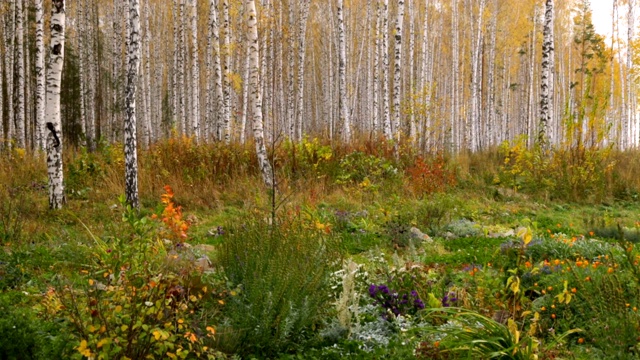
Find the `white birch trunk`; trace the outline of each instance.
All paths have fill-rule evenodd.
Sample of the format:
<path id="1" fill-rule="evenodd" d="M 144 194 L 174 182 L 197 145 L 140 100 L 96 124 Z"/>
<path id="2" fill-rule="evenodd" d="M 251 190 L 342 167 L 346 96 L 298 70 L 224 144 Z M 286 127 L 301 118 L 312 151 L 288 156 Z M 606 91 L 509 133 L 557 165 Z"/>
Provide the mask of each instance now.
<path id="1" fill-rule="evenodd" d="M 554 72 L 554 7 L 553 0 L 546 0 L 543 34 L 542 65 L 541 86 L 540 120 L 538 140 L 541 146 L 546 147 L 550 144 L 554 144 L 554 134 L 551 133 L 554 115 L 553 98 Z"/>
<path id="2" fill-rule="evenodd" d="M 125 98 L 125 111 L 126 113 L 124 131 L 125 173 L 125 188 L 126 202 L 134 208 L 139 208 L 138 191 L 137 145 L 136 124 L 136 90 L 140 60 L 140 13 L 139 0 L 129 0 L 129 31 L 127 45 L 127 82 Z"/>
<path id="3" fill-rule="evenodd" d="M 23 0 L 16 0 L 16 49 L 15 53 L 17 76 L 17 81 L 16 88 L 17 92 L 15 105 L 16 109 L 15 127 L 16 131 L 15 136 L 16 144 L 17 148 L 24 149 L 26 145 L 25 128 L 25 118 L 26 114 L 25 109 L 25 76 L 24 53 L 23 4 Z"/>
<path id="4" fill-rule="evenodd" d="M 417 135 L 416 130 L 414 107 L 415 82 L 414 67 L 415 66 L 414 57 L 415 52 L 414 45 L 415 47 L 414 13 L 413 2 L 409 0 L 408 5 L 409 33 L 409 41 L 408 46 L 409 52 L 408 56 L 409 64 L 409 70 L 408 74 L 409 80 L 409 130 L 409 137 L 411 142 L 415 144 Z"/>
<path id="5" fill-rule="evenodd" d="M 52 5 L 51 28 L 51 36 L 49 66 L 47 73 L 47 96 L 45 114 L 47 122 L 48 135 L 46 141 L 49 194 L 49 205 L 50 209 L 60 209 L 65 202 L 63 178 L 63 164 L 62 151 L 63 145 L 62 140 L 60 101 L 62 70 L 64 61 L 65 21 L 65 0 L 53 0 Z"/>
<path id="6" fill-rule="evenodd" d="M 343 140 L 347 143 L 349 143 L 351 139 L 351 127 L 347 105 L 346 74 L 346 53 L 345 34 L 343 14 L 343 0 L 338 0 L 337 14 L 338 24 L 339 59 L 339 98 L 340 120 L 343 127 Z"/>
<path id="7" fill-rule="evenodd" d="M 401 101 L 400 97 L 401 89 L 402 54 L 403 21 L 404 17 L 404 0 L 398 0 L 398 10 L 394 35 L 395 39 L 394 54 L 394 67 L 393 90 L 393 115 L 392 132 L 397 143 L 400 139 L 401 135 L 400 123 L 401 111 Z"/>
<path id="8" fill-rule="evenodd" d="M 260 76 L 259 45 L 256 10 L 254 0 L 246 0 L 246 6 L 248 33 L 247 38 L 249 49 L 250 73 L 250 80 L 251 112 L 253 120 L 253 131 L 259 165 L 262 174 L 263 180 L 267 188 L 275 188 L 272 168 L 267 156 L 266 147 L 264 141 L 264 133 L 262 119 L 262 101 L 260 89 Z"/>
<path id="9" fill-rule="evenodd" d="M 44 57 L 44 17 L 43 0 L 35 0 L 36 12 L 36 62 L 35 66 L 36 78 L 36 92 L 35 97 L 36 107 L 35 126 L 36 148 L 41 151 L 44 150 L 45 144 L 44 145 L 45 95 L 45 80 Z M 0 89 L 2 89 L 1 80 L 2 82 L 1 69 L 0 71 Z M 2 138 L 2 129 L 0 129 L 0 141 Z M 2 101 L 0 98 L 0 109 L 2 109 Z"/>
<path id="10" fill-rule="evenodd" d="M 192 53 L 192 133 L 196 139 L 200 139 L 200 104 L 199 100 L 200 96 L 199 94 L 200 78 L 199 74 L 200 70 L 199 68 L 198 43 L 197 35 L 198 31 L 197 24 L 197 0 L 191 0 L 191 31 Z"/>
<path id="11" fill-rule="evenodd" d="M 230 35 L 229 4 L 229 0 L 223 0 L 222 4 L 223 10 L 223 33 L 224 31 L 223 48 L 224 60 L 222 77 L 223 83 L 223 95 L 222 124 L 221 135 L 226 144 L 230 142 L 231 100 L 230 92 L 231 88 L 230 82 L 231 62 Z"/>
<path id="12" fill-rule="evenodd" d="M 11 148 L 15 133 L 14 91 L 14 57 L 15 35 L 15 21 L 16 7 L 15 0 L 9 0 L 8 8 L 10 9 L 8 13 L 4 31 L 5 43 L 5 70 L 6 82 L 7 104 L 7 117 L 8 121 L 6 138 L 8 147 Z"/>
<path id="13" fill-rule="evenodd" d="M 383 113 L 383 133 L 386 140 L 390 140 L 393 138 L 391 126 L 389 99 L 389 64 L 388 41 L 388 0 L 382 0 L 382 38 L 381 42 L 382 62 L 382 83 Z"/>
<path id="14" fill-rule="evenodd" d="M 474 40 L 472 51 L 472 70 L 471 119 L 471 136 L 470 143 L 471 151 L 477 151 L 479 148 L 478 140 L 479 136 L 480 114 L 481 95 L 480 90 L 480 84 L 481 80 L 480 71 L 480 61 L 481 47 L 483 28 L 483 15 L 485 7 L 485 0 L 480 0 L 476 32 L 476 37 Z"/>
<path id="15" fill-rule="evenodd" d="M 377 12 L 375 29 L 374 34 L 373 65 L 372 103 L 372 133 L 376 135 L 379 130 L 379 107 L 378 103 L 379 93 L 380 67 L 380 47 L 382 12 L 382 5 L 380 0 L 376 1 Z"/>
<path id="16" fill-rule="evenodd" d="M 298 41 L 299 39 L 298 50 L 298 90 L 297 88 L 298 93 L 297 106 L 298 108 L 296 116 L 295 139 L 298 141 L 302 140 L 303 126 L 303 120 L 305 108 L 304 99 L 304 86 L 306 43 L 306 30 L 309 11 L 310 0 L 300 0 L 300 11 Z"/>

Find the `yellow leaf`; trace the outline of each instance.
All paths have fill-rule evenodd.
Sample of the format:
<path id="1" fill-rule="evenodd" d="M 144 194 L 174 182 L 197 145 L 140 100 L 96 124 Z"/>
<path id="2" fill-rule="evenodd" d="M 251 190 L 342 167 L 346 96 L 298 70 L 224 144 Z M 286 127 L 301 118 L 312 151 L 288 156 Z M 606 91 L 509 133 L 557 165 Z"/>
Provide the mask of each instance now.
<path id="1" fill-rule="evenodd" d="M 91 333 L 95 332 L 98 329 L 95 326 L 91 325 L 90 324 L 87 328 L 87 330 Z"/>
<path id="2" fill-rule="evenodd" d="M 195 302 L 197 301 L 197 297 L 193 295 L 189 295 L 191 296 L 189 298 L 191 302 Z"/>
<path id="3" fill-rule="evenodd" d="M 122 306 L 118 305 L 117 307 L 116 305 L 115 312 L 121 312 L 122 310 Z"/>
<path id="4" fill-rule="evenodd" d="M 86 357 L 91 357 L 92 355 L 91 351 L 87 347 L 87 342 L 86 340 L 82 340 L 80 344 L 76 349 L 77 349 L 79 353 Z"/>
<path id="5" fill-rule="evenodd" d="M 108 343 L 109 343 L 109 339 L 108 338 L 104 338 L 100 340 L 97 344 L 97 348 L 101 348 L 104 345 Z"/>
<path id="6" fill-rule="evenodd" d="M 167 352 L 166 354 L 169 358 L 173 359 L 177 359 L 177 356 L 174 354 L 170 352 Z"/>
<path id="7" fill-rule="evenodd" d="M 122 325 L 121 327 L 121 331 L 125 332 L 129 328 L 128 325 Z"/>
<path id="8" fill-rule="evenodd" d="M 94 284 L 94 280 L 93 279 L 89 279 L 88 283 L 89 283 L 90 286 L 93 286 Z"/>
<path id="9" fill-rule="evenodd" d="M 156 330 L 152 332 L 153 336 L 154 336 L 155 340 L 159 340 L 161 338 L 161 334 L 160 331 Z"/>

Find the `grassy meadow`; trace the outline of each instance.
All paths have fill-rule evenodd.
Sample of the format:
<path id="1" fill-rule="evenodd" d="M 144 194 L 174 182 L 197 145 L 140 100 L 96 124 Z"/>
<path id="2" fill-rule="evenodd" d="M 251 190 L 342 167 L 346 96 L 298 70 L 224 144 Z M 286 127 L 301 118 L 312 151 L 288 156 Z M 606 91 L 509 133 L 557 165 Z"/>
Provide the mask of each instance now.
<path id="1" fill-rule="evenodd" d="M 196 144 L 188 138 L 163 141 L 139 154 L 140 211 L 128 208 L 124 202 L 124 163 L 122 147 L 102 145 L 96 152 L 68 148 L 64 161 L 67 202 L 61 211 L 49 211 L 45 160 L 36 154 L 13 153 L 0 156 L 0 359 L 590 359 L 640 359 L 640 198 L 640 153 L 578 148 L 548 152 L 526 148 L 521 140 L 481 154 L 419 156 L 408 143 L 396 151 L 382 141 L 362 140 L 351 145 L 334 145 L 315 139 L 273 145 L 270 152 L 278 185 L 276 190 L 263 187 L 253 145 Z"/>

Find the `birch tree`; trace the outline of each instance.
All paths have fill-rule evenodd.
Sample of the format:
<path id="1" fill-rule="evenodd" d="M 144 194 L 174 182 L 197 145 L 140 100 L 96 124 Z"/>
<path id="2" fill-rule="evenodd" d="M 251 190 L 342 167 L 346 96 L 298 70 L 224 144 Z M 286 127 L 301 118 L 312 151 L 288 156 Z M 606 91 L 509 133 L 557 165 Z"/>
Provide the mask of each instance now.
<path id="1" fill-rule="evenodd" d="M 480 0 L 478 12 L 478 18 L 477 22 L 476 35 L 472 49 L 472 76 L 471 113 L 471 137 L 470 145 L 472 151 L 477 151 L 479 148 L 478 144 L 480 120 L 480 110 L 481 98 L 480 87 L 481 77 L 480 60 L 482 37 L 483 14 L 485 7 L 485 0 Z"/>
<path id="2" fill-rule="evenodd" d="M 44 150 L 44 130 L 45 108 L 45 89 L 44 48 L 44 17 L 43 0 L 35 0 L 36 20 L 36 40 L 36 61 L 35 65 L 36 79 L 36 90 L 35 99 L 36 105 L 35 128 L 36 148 L 41 151 Z M 0 109 L 3 107 L 0 101 Z M 2 89 L 1 82 L 0 84 L 0 89 Z M 0 76 L 0 83 L 1 81 L 1 74 Z"/>
<path id="3" fill-rule="evenodd" d="M 223 47 L 224 61 L 222 77 L 223 85 L 222 117 L 222 127 L 220 136 L 226 143 L 230 143 L 230 124 L 231 114 L 230 93 L 231 89 L 230 80 L 231 62 L 230 39 L 229 3 L 228 0 L 222 0 L 223 14 L 223 32 L 224 30 Z"/>
<path id="4" fill-rule="evenodd" d="M 125 111 L 126 115 L 124 129 L 125 174 L 125 190 L 126 202 L 134 208 L 139 208 L 137 170 L 137 151 L 136 144 L 137 140 L 136 131 L 136 88 L 140 59 L 140 12 L 139 0 L 129 0 L 129 26 L 127 46 L 127 82 L 125 98 Z"/>
<path id="5" fill-rule="evenodd" d="M 400 102 L 402 59 L 402 43 L 403 31 L 404 9 L 404 0 L 398 0 L 397 16 L 394 35 L 395 40 L 394 53 L 394 66 L 393 89 L 393 116 L 392 133 L 394 133 L 397 142 L 399 141 L 401 133 L 400 128 L 400 117 L 401 113 Z"/>
<path id="6" fill-rule="evenodd" d="M 343 0 L 338 0 L 337 15 L 338 22 L 339 68 L 339 102 L 340 120 L 343 127 L 343 140 L 348 143 L 351 139 L 351 128 L 349 115 L 347 105 L 346 73 L 346 53 L 345 34 L 343 12 Z"/>
<path id="7" fill-rule="evenodd" d="M 553 114 L 554 110 L 553 103 L 554 67 L 554 7 L 553 0 L 546 0 L 545 7 L 545 12 L 543 34 L 542 65 L 541 84 L 540 120 L 538 140 L 541 146 L 546 147 L 549 143 L 553 143 L 552 135 L 549 130 L 553 128 L 551 124 L 553 120 Z"/>
<path id="8" fill-rule="evenodd" d="M 6 138 L 9 149 L 11 146 L 15 131 L 14 95 L 14 56 L 15 34 L 15 5 L 16 7 L 15 0 L 9 0 L 8 6 L 9 10 L 6 16 L 5 27 L 4 32 L 5 50 L 4 54 L 6 83 L 7 103 L 7 118 L 8 120 Z"/>
<path id="9" fill-rule="evenodd" d="M 247 39 L 249 50 L 250 72 L 249 91 L 251 99 L 251 113 L 253 120 L 253 132 L 259 166 L 262 174 L 263 180 L 267 188 L 275 188 L 272 168 L 267 156 L 266 147 L 264 141 L 264 136 L 262 112 L 262 96 L 260 90 L 260 66 L 259 45 L 256 8 L 254 0 L 246 0 L 247 25 L 248 29 Z"/>
<path id="10" fill-rule="evenodd" d="M 198 50 L 198 40 L 197 36 L 198 32 L 197 23 L 197 0 L 191 0 L 191 31 L 192 53 L 192 134 L 198 139 L 200 136 L 200 113 L 199 90 L 200 81 L 199 72 L 200 71 L 198 63 L 199 63 Z"/>
<path id="11" fill-rule="evenodd" d="M 306 43 L 306 31 L 310 0 L 300 0 L 300 14 L 298 32 L 298 90 L 297 88 L 298 94 L 297 104 L 298 108 L 296 116 L 295 139 L 299 141 L 302 139 L 303 120 L 305 107 L 304 100 L 304 86 Z"/>
<path id="12" fill-rule="evenodd" d="M 26 114 L 25 109 L 25 75 L 24 52 L 23 5 L 23 0 L 16 0 L 16 12 L 15 16 L 16 20 L 16 26 L 15 30 L 16 44 L 15 59 L 16 63 L 17 81 L 16 87 L 17 93 L 15 106 L 17 111 L 15 121 L 15 136 L 17 148 L 24 149 L 26 145 L 25 130 L 25 118 Z"/>
<path id="13" fill-rule="evenodd" d="M 64 50 L 66 19 L 65 18 L 65 0 L 53 0 L 52 5 L 50 54 L 47 75 L 47 93 L 45 115 L 47 122 L 46 126 L 48 131 L 46 142 L 49 194 L 49 205 L 50 209 L 60 209 L 65 202 L 63 178 L 63 166 L 62 149 L 63 147 L 61 125 L 61 112 L 60 101 L 62 72 L 64 60 Z"/>
<path id="14" fill-rule="evenodd" d="M 382 21 L 381 25 L 382 31 L 382 37 L 380 46 L 382 55 L 382 86 L 381 93 L 382 91 L 383 123 L 383 133 L 386 140 L 391 140 L 392 136 L 389 103 L 389 64 L 388 41 L 388 0 L 382 0 Z"/>

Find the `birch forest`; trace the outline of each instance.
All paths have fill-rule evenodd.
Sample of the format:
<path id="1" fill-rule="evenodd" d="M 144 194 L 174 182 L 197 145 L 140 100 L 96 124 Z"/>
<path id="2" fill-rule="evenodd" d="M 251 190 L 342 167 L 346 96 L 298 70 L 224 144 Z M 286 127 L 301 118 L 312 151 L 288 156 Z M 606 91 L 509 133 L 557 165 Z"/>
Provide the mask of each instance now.
<path id="1" fill-rule="evenodd" d="M 305 137 L 320 137 L 338 141 L 382 136 L 387 140 L 408 141 L 424 152 L 484 151 L 524 134 L 532 147 L 542 131 L 552 147 L 581 142 L 590 146 L 614 146 L 620 149 L 636 148 L 639 142 L 638 87 L 638 24 L 634 1 L 613 1 L 611 35 L 607 38 L 594 31 L 589 1 L 509 1 L 505 0 L 403 1 L 258 1 L 257 17 L 260 108 L 266 143 L 277 137 L 299 141 Z M 145 149 L 160 139 L 183 135 L 195 138 L 199 142 L 244 142 L 250 140 L 255 115 L 248 106 L 251 99 L 251 32 L 245 19 L 249 8 L 241 1 L 152 0 L 140 2 L 139 72 L 135 79 L 138 145 Z M 95 147 L 97 142 L 122 142 L 126 114 L 128 6 L 126 1 L 77 0 L 66 4 L 66 39 L 61 91 L 61 139 L 75 146 Z M 2 147 L 44 149 L 45 78 L 52 53 L 44 50 L 54 35 L 42 29 L 51 25 L 50 1 L 7 0 L 0 7 L 2 43 Z"/>
<path id="2" fill-rule="evenodd" d="M 0 0 L 0 360 L 283 359 L 337 360 L 576 359 L 640 359 L 640 0 Z"/>

